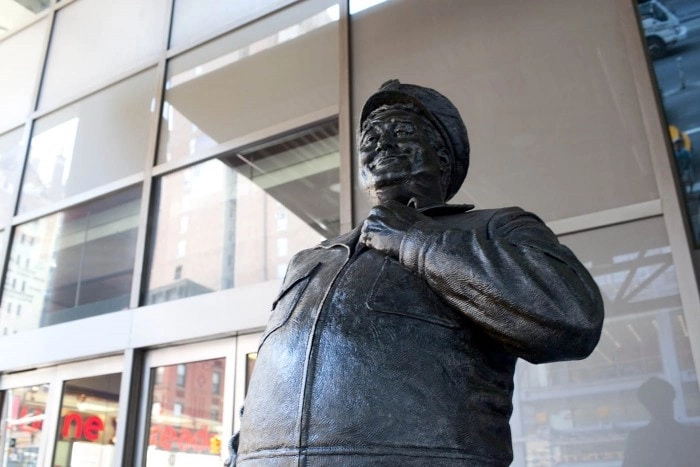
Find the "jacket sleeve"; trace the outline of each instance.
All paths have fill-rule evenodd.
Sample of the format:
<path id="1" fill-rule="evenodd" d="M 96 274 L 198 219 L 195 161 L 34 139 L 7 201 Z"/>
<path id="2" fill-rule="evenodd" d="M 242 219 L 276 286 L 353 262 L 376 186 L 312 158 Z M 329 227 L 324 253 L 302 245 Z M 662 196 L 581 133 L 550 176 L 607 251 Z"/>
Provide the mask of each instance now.
<path id="1" fill-rule="evenodd" d="M 426 280 L 430 287 L 449 305 L 465 315 L 513 354 L 534 363 L 585 358 L 592 352 L 600 337 L 603 319 L 603 303 L 597 286 L 588 272 L 569 249 L 559 243 L 556 237 L 537 216 L 517 208 L 496 210 L 488 221 L 486 229 L 473 230 L 445 229 L 443 224 L 430 219 L 415 224 L 405 235 L 400 250 L 400 262 Z"/>

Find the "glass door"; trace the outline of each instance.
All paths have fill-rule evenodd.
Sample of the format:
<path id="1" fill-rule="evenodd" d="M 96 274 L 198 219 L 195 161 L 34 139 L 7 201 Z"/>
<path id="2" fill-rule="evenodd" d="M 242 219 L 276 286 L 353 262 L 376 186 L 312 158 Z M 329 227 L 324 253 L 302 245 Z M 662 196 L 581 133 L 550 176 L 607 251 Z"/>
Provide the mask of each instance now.
<path id="1" fill-rule="evenodd" d="M 120 408 L 128 393 L 122 386 L 122 373 L 124 369 L 124 359 L 122 355 L 57 366 L 57 376 L 52 389 L 50 400 L 58 416 L 51 418 L 50 432 L 54 434 L 54 439 L 47 457 L 52 459 L 51 467 L 105 467 L 113 465 L 122 440 L 117 438 L 117 427 L 120 420 Z"/>
<path id="2" fill-rule="evenodd" d="M 236 359 L 235 401 L 235 414 L 234 423 L 236 433 L 240 427 L 240 415 L 244 405 L 244 401 L 255 364 L 257 356 L 257 352 L 262 332 L 238 336 Z"/>
<path id="3" fill-rule="evenodd" d="M 40 466 L 67 467 L 104 467 L 113 465 L 117 451 L 122 445 L 116 435 L 122 401 L 128 392 L 122 388 L 121 376 L 124 364 L 124 357 L 120 355 L 8 375 L 0 376 L 0 399 L 2 410 L 0 418 L 0 467 L 36 467 Z"/>
<path id="4" fill-rule="evenodd" d="M 235 338 L 151 351 L 146 357 L 144 393 L 141 406 L 147 408 L 141 414 L 141 445 L 139 449 L 139 465 L 145 465 L 149 467 L 202 466 L 220 467 L 227 456 L 226 446 L 232 430 L 233 382 L 236 346 Z"/>
<path id="5" fill-rule="evenodd" d="M 121 382 L 121 373 L 114 373 L 64 381 L 60 413 L 61 413 L 53 459 L 53 467 L 90 466 L 98 467 L 112 465 L 114 460 L 119 407 L 119 398 Z"/>
<path id="6" fill-rule="evenodd" d="M 55 369 L 51 369 L 8 375 L 4 375 L 0 381 L 0 438 L 0 466 L 25 467 L 36 467 L 40 464 L 47 441 L 45 426 L 50 387 L 50 383 L 55 377 Z"/>

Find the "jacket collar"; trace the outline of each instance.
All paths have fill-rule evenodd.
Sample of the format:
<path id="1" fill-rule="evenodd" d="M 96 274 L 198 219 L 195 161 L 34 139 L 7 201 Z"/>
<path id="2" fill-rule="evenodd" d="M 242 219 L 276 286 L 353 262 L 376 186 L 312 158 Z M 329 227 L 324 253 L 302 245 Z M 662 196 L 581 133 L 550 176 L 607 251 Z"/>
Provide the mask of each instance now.
<path id="1" fill-rule="evenodd" d="M 318 246 L 326 249 L 337 246 L 341 246 L 347 248 L 350 254 L 353 254 L 361 233 L 362 223 L 348 232 L 337 237 L 326 240 Z M 443 204 L 419 209 L 419 211 L 427 216 L 432 217 L 444 216 L 457 214 L 469 211 L 473 209 L 475 205 L 467 204 L 459 204 L 451 205 Z"/>
<path id="2" fill-rule="evenodd" d="M 419 209 L 419 213 L 420 212 L 427 216 L 432 217 L 436 217 L 457 214 L 469 211 L 474 209 L 474 205 L 470 204 L 456 204 L 452 205 L 444 204 L 440 205 L 431 206 Z"/>
<path id="3" fill-rule="evenodd" d="M 337 246 L 341 246 L 347 248 L 351 256 L 354 252 L 354 249 L 359 239 L 361 233 L 362 223 L 348 232 L 337 237 L 323 241 L 318 247 L 328 249 Z"/>

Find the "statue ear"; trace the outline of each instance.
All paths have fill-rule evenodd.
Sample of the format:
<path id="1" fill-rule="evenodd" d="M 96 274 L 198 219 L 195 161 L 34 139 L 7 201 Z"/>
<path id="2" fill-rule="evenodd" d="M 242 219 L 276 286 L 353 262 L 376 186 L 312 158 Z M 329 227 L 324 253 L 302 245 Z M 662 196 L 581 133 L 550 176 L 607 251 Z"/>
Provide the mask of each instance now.
<path id="1" fill-rule="evenodd" d="M 452 170 L 452 158 L 448 150 L 444 147 L 439 150 L 437 154 L 440 166 L 441 172 L 441 185 L 443 189 L 445 196 L 447 192 L 447 187 L 449 186 Z"/>

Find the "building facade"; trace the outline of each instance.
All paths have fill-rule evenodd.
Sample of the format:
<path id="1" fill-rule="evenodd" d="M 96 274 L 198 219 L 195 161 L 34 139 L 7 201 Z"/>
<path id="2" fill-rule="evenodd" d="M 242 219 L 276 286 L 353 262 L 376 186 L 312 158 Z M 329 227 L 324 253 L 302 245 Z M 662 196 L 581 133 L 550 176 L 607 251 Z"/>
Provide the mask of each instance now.
<path id="1" fill-rule="evenodd" d="M 516 466 L 618 466 L 644 448 L 629 441 L 652 420 L 644 389 L 656 381 L 674 397 L 669 409 L 680 430 L 700 426 L 700 298 L 695 271 L 698 223 L 695 165 L 688 172 L 667 126 L 673 122 L 693 162 L 694 116 L 685 110 L 700 82 L 700 66 L 693 61 L 700 35 L 689 12 L 677 32 L 685 38 L 650 56 L 651 28 L 674 19 L 666 4 L 677 6 L 678 17 L 691 2 L 675 1 L 421 0 L 147 0 L 0 0 L 0 255 L 3 261 L 0 317 L 0 466 L 222 465 L 226 441 L 236 429 L 259 338 L 293 253 L 360 224 L 370 207 L 357 181 L 354 141 L 361 103 L 385 81 L 394 78 L 439 89 L 459 107 L 471 135 L 471 172 L 454 200 L 486 208 L 518 205 L 539 215 L 588 268 L 605 296 L 606 318 L 600 344 L 587 360 L 535 366 L 519 361 L 511 426 Z"/>

